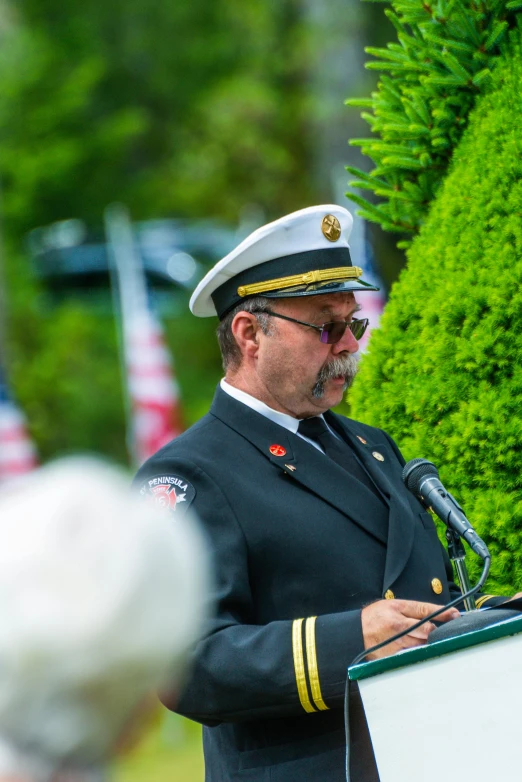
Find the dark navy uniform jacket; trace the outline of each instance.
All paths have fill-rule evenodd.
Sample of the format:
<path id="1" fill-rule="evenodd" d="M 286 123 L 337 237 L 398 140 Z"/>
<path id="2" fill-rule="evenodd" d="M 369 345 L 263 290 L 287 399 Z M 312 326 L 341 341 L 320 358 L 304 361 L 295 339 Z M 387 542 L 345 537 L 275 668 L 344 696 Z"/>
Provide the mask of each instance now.
<path id="1" fill-rule="evenodd" d="M 345 778 L 343 706 L 347 666 L 363 648 L 361 607 L 385 596 L 444 604 L 456 595 L 449 561 L 439 542 L 431 516 L 404 486 L 401 476 L 404 461 L 395 443 L 385 432 L 329 412 L 324 415 L 329 425 L 351 446 L 381 492 L 383 501 L 312 445 L 218 389 L 209 414 L 151 458 L 139 471 L 136 482 L 142 490 L 173 509 L 173 516 L 192 504 L 204 525 L 215 558 L 216 612 L 204 640 L 198 646 L 194 670 L 176 710 L 203 724 L 207 782 L 288 782 L 319 780 L 342 782 Z M 364 768 L 352 778 L 364 780 Z"/>

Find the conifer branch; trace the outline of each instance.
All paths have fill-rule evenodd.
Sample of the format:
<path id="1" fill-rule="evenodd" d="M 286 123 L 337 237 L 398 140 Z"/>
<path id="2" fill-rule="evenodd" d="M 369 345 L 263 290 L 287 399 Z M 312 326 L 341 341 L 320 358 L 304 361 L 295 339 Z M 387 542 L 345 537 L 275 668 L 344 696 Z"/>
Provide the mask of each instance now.
<path id="1" fill-rule="evenodd" d="M 454 149 L 458 143 L 478 95 L 488 89 L 494 64 L 500 53 L 509 28 L 521 24 L 522 0 L 436 0 L 378 0 L 391 3 L 385 12 L 397 31 L 397 41 L 389 43 L 386 48 L 367 47 L 365 51 L 376 59 L 366 63 L 366 69 L 382 71 L 377 90 L 368 98 L 347 99 L 346 105 L 365 108 L 361 115 L 371 127 L 374 138 L 349 140 L 352 146 L 359 146 L 376 166 L 369 174 L 352 167 L 346 169 L 357 178 L 349 185 L 373 192 L 379 199 L 377 204 L 351 192 L 346 195 L 363 209 L 360 214 L 389 230 L 416 235 L 445 174 Z"/>

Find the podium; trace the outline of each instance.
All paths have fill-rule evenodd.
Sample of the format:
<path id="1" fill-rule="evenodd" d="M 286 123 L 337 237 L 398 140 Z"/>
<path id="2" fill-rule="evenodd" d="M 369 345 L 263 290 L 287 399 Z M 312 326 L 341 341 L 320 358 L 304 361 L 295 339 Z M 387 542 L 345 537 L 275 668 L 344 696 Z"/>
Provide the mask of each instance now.
<path id="1" fill-rule="evenodd" d="M 494 780 L 509 782 L 522 779 L 522 615 L 479 630 L 398 653 L 393 656 L 349 667 L 349 680 L 358 684 L 381 782 L 490 782 Z"/>

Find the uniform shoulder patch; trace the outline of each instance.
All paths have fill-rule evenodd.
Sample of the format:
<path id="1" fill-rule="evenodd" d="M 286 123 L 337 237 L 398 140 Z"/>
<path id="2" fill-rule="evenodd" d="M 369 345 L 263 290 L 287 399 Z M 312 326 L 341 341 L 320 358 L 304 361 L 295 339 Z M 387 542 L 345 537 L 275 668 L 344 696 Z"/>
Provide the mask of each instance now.
<path id="1" fill-rule="evenodd" d="M 146 501 L 150 502 L 156 506 L 177 514 L 184 513 L 190 506 L 195 497 L 196 493 L 194 486 L 183 477 L 178 475 L 166 474 L 161 474 L 147 479 L 140 487 L 140 494 Z"/>

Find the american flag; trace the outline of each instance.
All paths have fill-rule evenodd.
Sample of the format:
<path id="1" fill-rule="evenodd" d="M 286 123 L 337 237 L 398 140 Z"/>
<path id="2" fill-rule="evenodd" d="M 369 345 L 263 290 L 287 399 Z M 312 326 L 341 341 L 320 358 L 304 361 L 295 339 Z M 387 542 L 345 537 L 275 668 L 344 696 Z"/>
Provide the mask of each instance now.
<path id="1" fill-rule="evenodd" d="M 21 475 L 28 472 L 37 466 L 36 451 L 26 429 L 26 421 L 24 416 L 9 394 L 6 382 L 0 370 L 0 483 Z"/>
<path id="2" fill-rule="evenodd" d="M 128 444 L 134 463 L 138 466 L 182 431 L 178 389 L 173 370 L 173 364 L 165 343 L 161 326 L 150 307 L 142 259 L 134 239 L 131 222 L 126 209 L 120 205 L 113 205 L 106 210 L 106 224 L 109 243 L 116 273 L 115 282 L 118 292 L 123 354 L 126 379 L 126 395 L 128 402 Z"/>
<path id="3" fill-rule="evenodd" d="M 132 442 L 131 446 L 136 464 L 141 464 L 169 441 L 182 432 L 182 426 L 179 405 L 178 386 L 174 378 L 172 359 L 165 345 L 161 325 L 149 310 L 134 313 L 123 325 L 129 399 L 131 410 Z"/>

